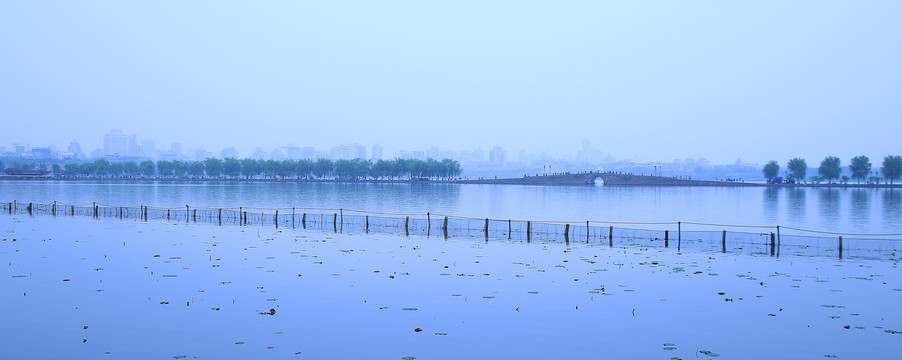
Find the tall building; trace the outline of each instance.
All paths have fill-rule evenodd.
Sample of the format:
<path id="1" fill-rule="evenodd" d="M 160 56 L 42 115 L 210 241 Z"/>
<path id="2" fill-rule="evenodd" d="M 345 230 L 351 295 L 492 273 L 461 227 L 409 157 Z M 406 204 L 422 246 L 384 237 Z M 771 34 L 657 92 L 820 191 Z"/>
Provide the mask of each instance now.
<path id="1" fill-rule="evenodd" d="M 366 159 L 366 152 L 365 148 L 361 145 L 357 144 L 344 144 L 339 146 L 332 149 L 331 157 L 334 159 L 339 160 Z"/>
<path id="2" fill-rule="evenodd" d="M 235 147 L 231 147 L 229 148 L 224 148 L 221 152 L 221 158 L 224 159 L 229 158 L 233 158 L 238 159 L 239 155 Z"/>
<path id="3" fill-rule="evenodd" d="M 156 151 L 155 142 L 154 140 L 142 140 L 141 143 L 141 151 L 144 156 L 152 157 L 152 156 L 156 155 Z"/>
<path id="4" fill-rule="evenodd" d="M 438 147 L 436 146 L 431 146 L 426 152 L 426 156 L 427 158 L 436 159 L 436 160 L 440 159 L 440 152 Z"/>
<path id="5" fill-rule="evenodd" d="M 499 166 L 504 166 L 506 162 L 506 153 L 502 147 L 496 146 L 491 149 L 489 153 L 489 162 L 494 165 Z"/>
<path id="6" fill-rule="evenodd" d="M 69 145 L 67 149 L 69 153 L 71 153 L 73 157 L 78 158 L 82 158 L 85 156 L 82 152 L 80 144 L 76 141 L 72 141 Z"/>
<path id="7" fill-rule="evenodd" d="M 129 154 L 128 148 L 130 137 L 125 134 L 119 129 L 112 129 L 109 134 L 105 135 L 103 139 L 103 152 L 104 156 L 128 156 Z"/>
<path id="8" fill-rule="evenodd" d="M 313 160 L 316 159 L 316 153 L 314 147 L 304 147 L 301 151 L 301 159 L 309 160 Z"/>
<path id="9" fill-rule="evenodd" d="M 177 142 L 172 142 L 171 145 L 170 152 L 171 154 L 176 156 L 177 157 L 181 155 L 182 153 L 182 144 Z"/>
<path id="10" fill-rule="evenodd" d="M 301 148 L 294 146 L 290 145 L 285 147 L 285 155 L 287 159 L 295 160 L 299 160 L 302 158 L 301 155 Z"/>
<path id="11" fill-rule="evenodd" d="M 380 144 L 374 144 L 372 147 L 372 158 L 375 162 L 376 161 L 383 159 L 383 146 Z"/>

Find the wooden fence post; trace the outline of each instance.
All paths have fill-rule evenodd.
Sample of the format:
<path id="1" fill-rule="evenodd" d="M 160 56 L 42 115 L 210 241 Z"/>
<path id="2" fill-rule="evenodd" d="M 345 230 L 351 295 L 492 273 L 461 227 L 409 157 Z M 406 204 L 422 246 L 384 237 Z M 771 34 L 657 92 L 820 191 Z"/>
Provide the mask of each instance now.
<path id="1" fill-rule="evenodd" d="M 774 256 L 775 254 L 775 235 L 772 231 L 770 234 L 770 245 L 769 243 L 770 249 L 770 256 Z"/>
<path id="2" fill-rule="evenodd" d="M 531 222 L 529 221 L 527 221 L 527 231 L 526 229 L 527 240 L 528 244 L 531 240 Z"/>
<path id="3" fill-rule="evenodd" d="M 365 217 L 365 232 L 369 233 L 369 217 L 367 214 Z"/>
<path id="4" fill-rule="evenodd" d="M 586 242 L 589 243 L 590 237 L 590 226 L 589 221 L 586 221 L 587 226 L 586 235 Z"/>
<path id="5" fill-rule="evenodd" d="M 726 253 L 726 238 L 727 232 L 725 229 L 722 234 L 722 253 Z"/>
<path id="6" fill-rule="evenodd" d="M 665 230 L 664 233 L 665 248 L 668 248 L 669 246 L 669 230 Z"/>
<path id="7" fill-rule="evenodd" d="M 190 219 L 189 220 L 190 214 L 190 210 L 188 205 L 186 205 L 186 223 L 188 223 Z"/>
<path id="8" fill-rule="evenodd" d="M 54 201 L 52 205 L 52 216 L 56 217 L 56 201 Z"/>
<path id="9" fill-rule="evenodd" d="M 220 207 L 218 210 L 218 223 L 220 227 L 222 224 L 222 210 Z"/>
<path id="10" fill-rule="evenodd" d="M 343 231 L 343 209 L 340 209 L 339 226 L 340 230 Z"/>
<path id="11" fill-rule="evenodd" d="M 609 237 L 608 235 L 609 241 L 609 247 L 613 247 L 613 226 L 609 226 Z"/>
<path id="12" fill-rule="evenodd" d="M 302 228 L 305 229 L 306 229 L 306 213 L 303 213 L 302 216 Z"/>
<path id="13" fill-rule="evenodd" d="M 445 216 L 443 222 L 442 231 L 443 229 L 443 235 L 446 240 L 448 237 L 448 221 L 449 221 L 447 216 Z"/>
<path id="14" fill-rule="evenodd" d="M 681 222 L 678 221 L 678 251 L 682 250 L 681 249 Z"/>
<path id="15" fill-rule="evenodd" d="M 511 219 L 509 219 L 508 222 L 508 239 L 510 240 L 512 236 L 512 228 Z"/>
<path id="16" fill-rule="evenodd" d="M 405 230 L 405 236 L 409 236 L 409 221 L 410 217 L 408 216 L 406 216 L 405 221 L 405 226 L 404 224 Z"/>
<path id="17" fill-rule="evenodd" d="M 430 212 L 427 212 L 427 237 L 429 237 L 431 232 L 431 217 Z"/>
<path id="18" fill-rule="evenodd" d="M 839 236 L 838 241 L 839 239 L 838 249 L 839 259 L 842 259 L 843 253 L 843 241 L 842 236 Z"/>
<path id="19" fill-rule="evenodd" d="M 33 215 L 33 203 L 29 203 L 27 207 L 27 212 L 28 210 L 29 215 Z"/>
<path id="20" fill-rule="evenodd" d="M 338 232 L 338 225 L 337 223 L 338 219 L 338 215 L 339 214 L 335 213 L 333 215 L 333 232 Z"/>
<path id="21" fill-rule="evenodd" d="M 484 229 L 485 239 L 488 240 L 489 234 L 489 219 L 487 218 L 486 217 L 485 222 Z"/>
<path id="22" fill-rule="evenodd" d="M 275 210 L 274 219 L 274 223 L 276 230 L 278 227 L 278 210 Z"/>
<path id="23" fill-rule="evenodd" d="M 570 224 L 568 223 L 569 224 L 565 224 L 565 229 L 564 234 L 565 242 L 569 244 L 569 238 Z"/>

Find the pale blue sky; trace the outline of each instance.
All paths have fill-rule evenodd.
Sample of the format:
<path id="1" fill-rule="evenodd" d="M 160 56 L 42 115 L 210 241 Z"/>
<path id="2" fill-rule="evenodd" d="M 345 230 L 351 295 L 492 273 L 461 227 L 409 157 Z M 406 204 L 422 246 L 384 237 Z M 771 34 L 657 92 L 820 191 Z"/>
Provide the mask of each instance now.
<path id="1" fill-rule="evenodd" d="M 876 160 L 887 154 L 902 154 L 902 2 L 898 1 L 508 1 L 387 2 L 305 1 L 3 1 L 0 12 L 0 144 L 65 145 L 76 139 L 88 150 L 101 146 L 102 135 L 115 127 L 156 141 L 159 149 L 174 141 L 216 152 L 232 145 L 243 151 L 258 145 L 268 149 L 288 143 L 325 150 L 340 143 L 384 144 L 388 156 L 396 149 L 424 149 L 431 145 L 454 150 L 501 145 L 511 152 L 575 153 L 583 139 L 618 158 L 663 161 L 687 157 L 704 157 L 714 162 L 785 160 L 799 155 L 815 165 L 826 155 L 838 155 L 846 165 L 852 156 L 864 154 Z"/>

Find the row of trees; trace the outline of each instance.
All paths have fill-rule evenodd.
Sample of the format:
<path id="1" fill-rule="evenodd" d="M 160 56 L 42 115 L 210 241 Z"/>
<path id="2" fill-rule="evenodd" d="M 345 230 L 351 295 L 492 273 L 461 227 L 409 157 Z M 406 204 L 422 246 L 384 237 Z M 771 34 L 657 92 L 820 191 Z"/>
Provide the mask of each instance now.
<path id="1" fill-rule="evenodd" d="M 156 162 L 147 160 L 137 163 L 132 161 L 120 162 L 111 162 L 105 159 L 97 159 L 92 162 L 57 164 L 52 164 L 52 172 L 71 177 L 97 176 L 102 177 L 169 177 L 254 178 L 258 177 L 273 178 L 318 178 L 333 177 L 345 179 L 364 179 L 368 178 L 389 179 L 412 178 L 447 179 L 459 176 L 463 170 L 456 160 L 446 159 L 439 161 L 432 159 L 427 160 L 403 159 L 371 161 L 358 159 L 333 161 L 328 159 L 308 160 L 282 160 L 284 161 L 228 158 L 224 159 L 209 158 L 203 161 L 186 162 L 161 160 Z M 46 163 L 17 164 L 13 166 L 25 170 L 48 170 Z"/>
<path id="2" fill-rule="evenodd" d="M 823 160 L 818 168 L 818 175 L 811 176 L 808 180 L 817 183 L 824 181 L 831 183 L 836 180 L 846 182 L 850 179 L 856 179 L 859 184 L 865 179 L 875 182 L 885 181 L 891 184 L 902 176 L 902 156 L 894 155 L 888 155 L 884 158 L 880 171 L 883 177 L 870 176 L 872 169 L 872 165 L 868 157 L 863 155 L 852 158 L 849 167 L 850 177 L 842 174 L 842 168 L 840 158 L 833 156 L 828 156 Z M 798 158 L 792 158 L 786 165 L 788 170 L 787 178 L 797 182 L 805 181 L 808 166 L 804 159 Z M 777 178 L 781 167 L 777 162 L 772 160 L 765 165 L 763 169 L 764 177 L 770 182 Z"/>

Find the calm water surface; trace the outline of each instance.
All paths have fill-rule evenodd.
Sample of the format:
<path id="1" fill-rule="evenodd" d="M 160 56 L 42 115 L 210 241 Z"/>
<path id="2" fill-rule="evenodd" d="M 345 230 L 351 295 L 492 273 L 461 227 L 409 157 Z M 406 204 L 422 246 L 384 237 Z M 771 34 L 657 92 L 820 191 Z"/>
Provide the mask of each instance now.
<path id="1" fill-rule="evenodd" d="M 121 206 L 147 205 L 179 207 L 183 206 L 288 208 L 295 207 L 362 210 L 397 213 L 434 213 L 482 218 L 562 221 L 693 222 L 752 225 L 783 226 L 848 233 L 902 233 L 902 189 L 777 188 L 757 187 L 559 187 L 429 184 L 241 183 L 101 182 L 50 182 L 2 181 L 0 185 L 0 201 L 47 202 L 57 201 L 74 204 L 97 202 Z"/>
<path id="2" fill-rule="evenodd" d="M 442 239 L 386 234 L 339 234 L 258 226 L 239 227 L 167 222 L 0 214 L 0 322 L 4 329 L 0 342 L 1 359 L 236 359 L 553 359 L 557 358 L 728 359 L 784 358 L 789 359 L 883 359 L 897 357 L 902 337 L 902 277 L 896 261 L 848 260 L 763 256 L 627 246 Z"/>

